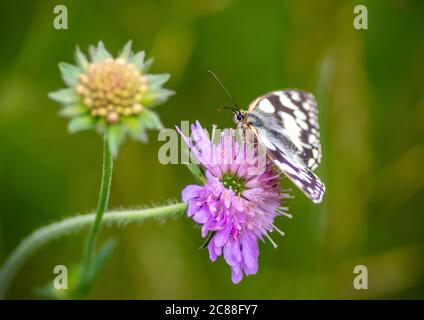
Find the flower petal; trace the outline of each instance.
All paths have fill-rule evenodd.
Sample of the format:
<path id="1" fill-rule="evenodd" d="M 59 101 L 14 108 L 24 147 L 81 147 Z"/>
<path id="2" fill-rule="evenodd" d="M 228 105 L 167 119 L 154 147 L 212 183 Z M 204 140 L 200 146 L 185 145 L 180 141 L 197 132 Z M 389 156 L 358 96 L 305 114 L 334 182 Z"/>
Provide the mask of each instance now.
<path id="1" fill-rule="evenodd" d="M 213 262 L 216 261 L 217 257 L 219 256 L 216 251 L 215 245 L 214 245 L 213 241 L 210 241 L 208 245 L 209 256 L 211 261 Z"/>
<path id="2" fill-rule="evenodd" d="M 214 237 L 214 242 L 217 247 L 222 247 L 227 242 L 231 231 L 232 225 L 231 223 L 227 223 L 224 229 L 220 231 L 218 231 Z"/>
<path id="3" fill-rule="evenodd" d="M 255 244 L 255 241 L 246 237 L 242 237 L 240 240 L 242 248 L 241 252 L 242 252 L 243 261 L 245 265 L 245 270 L 246 274 L 254 274 L 256 273 L 258 269 L 257 250 L 257 241 Z"/>
<path id="4" fill-rule="evenodd" d="M 188 205 L 187 214 L 189 217 L 193 216 L 198 210 L 199 212 L 200 206 L 196 203 L 199 202 L 195 199 L 192 199 L 188 201 Z"/>
<path id="5" fill-rule="evenodd" d="M 235 284 L 237 284 L 242 280 L 243 276 L 242 268 L 238 265 L 234 265 L 236 266 L 232 266 L 231 271 L 232 269 L 232 282 Z"/>
<path id="6" fill-rule="evenodd" d="M 210 218 L 210 214 L 208 210 L 205 207 L 201 209 L 193 216 L 193 220 L 198 223 L 201 224 L 202 224 L 206 223 L 209 218 Z"/>
<path id="7" fill-rule="evenodd" d="M 211 232 L 210 226 L 212 219 L 210 219 L 204 224 L 203 225 L 201 231 L 201 233 L 202 237 L 206 237 L 208 234 L 210 230 Z"/>
<path id="8" fill-rule="evenodd" d="M 189 185 L 185 187 L 182 192 L 182 200 L 183 202 L 187 202 L 189 200 L 198 196 L 200 191 L 202 190 L 202 187 L 198 185 Z"/>
<path id="9" fill-rule="evenodd" d="M 224 247 L 224 257 L 227 263 L 231 266 L 233 266 L 241 263 L 242 261 L 242 257 L 240 249 L 240 243 L 238 239 L 233 239 L 229 241 L 228 241 Z"/>

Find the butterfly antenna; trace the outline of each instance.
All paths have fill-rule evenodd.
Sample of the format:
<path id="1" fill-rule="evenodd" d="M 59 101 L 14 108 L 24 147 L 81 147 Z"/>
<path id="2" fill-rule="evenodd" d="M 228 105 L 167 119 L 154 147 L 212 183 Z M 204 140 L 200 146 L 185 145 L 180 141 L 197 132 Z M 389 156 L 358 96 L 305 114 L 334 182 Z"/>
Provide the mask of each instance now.
<path id="1" fill-rule="evenodd" d="M 232 111 L 239 110 L 232 107 L 220 107 L 216 110 L 219 112 L 224 111 L 222 110 L 227 109 Z"/>
<path id="2" fill-rule="evenodd" d="M 215 78 L 215 79 L 224 90 L 231 100 L 232 101 L 236 108 L 235 108 L 236 110 L 240 110 L 240 108 L 232 96 L 220 80 L 215 73 L 210 70 L 207 71 Z M 228 108 L 224 107 L 224 109 L 232 109 L 234 108 Z"/>

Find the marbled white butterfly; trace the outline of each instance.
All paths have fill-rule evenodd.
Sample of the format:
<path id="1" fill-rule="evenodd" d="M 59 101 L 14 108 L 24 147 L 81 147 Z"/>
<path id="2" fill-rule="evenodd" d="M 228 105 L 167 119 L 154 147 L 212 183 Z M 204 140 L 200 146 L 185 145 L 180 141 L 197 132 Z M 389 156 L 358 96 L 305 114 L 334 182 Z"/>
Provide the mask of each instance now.
<path id="1" fill-rule="evenodd" d="M 271 92 L 257 98 L 249 104 L 248 110 L 241 110 L 231 96 L 214 73 L 210 71 L 234 102 L 233 117 L 236 124 L 244 130 L 249 129 L 256 135 L 260 143 L 266 148 L 267 154 L 279 169 L 289 178 L 315 203 L 321 202 L 325 191 L 325 186 L 312 171 L 316 169 L 321 159 L 321 148 L 319 138 L 319 128 L 317 114 L 317 102 L 312 94 L 296 89 L 290 89 Z"/>

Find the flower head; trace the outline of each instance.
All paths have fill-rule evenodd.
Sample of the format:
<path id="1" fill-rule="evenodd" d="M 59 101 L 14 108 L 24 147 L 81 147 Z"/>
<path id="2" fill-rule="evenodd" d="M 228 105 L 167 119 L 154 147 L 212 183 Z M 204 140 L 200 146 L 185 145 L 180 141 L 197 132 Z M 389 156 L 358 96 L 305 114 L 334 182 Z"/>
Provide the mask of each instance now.
<path id="1" fill-rule="evenodd" d="M 116 154 L 119 146 L 127 134 L 138 141 L 146 141 L 146 129 L 161 129 L 162 125 L 158 117 L 151 108 L 165 101 L 173 92 L 161 87 L 169 78 L 169 74 L 154 75 L 146 73 L 153 60 L 144 61 L 145 52 L 132 53 L 131 48 L 131 42 L 127 43 L 118 57 L 113 58 L 100 41 L 98 47 L 90 47 L 90 61 L 78 48 L 76 54 L 77 66 L 65 63 L 59 64 L 63 79 L 69 87 L 49 94 L 50 98 L 62 104 L 61 115 L 72 118 L 67 127 L 71 133 L 83 130 L 95 128 L 101 133 L 105 134 L 112 151 Z"/>
<path id="2" fill-rule="evenodd" d="M 204 169 L 206 178 L 204 185 L 189 185 L 182 191 L 182 200 L 188 204 L 188 214 L 194 221 L 202 226 L 202 237 L 211 236 L 207 245 L 211 261 L 215 261 L 222 253 L 226 262 L 230 265 L 232 272 L 232 281 L 236 283 L 240 282 L 244 274 L 249 275 L 256 274 L 258 270 L 258 239 L 269 238 L 268 232 L 276 231 L 283 234 L 274 224 L 274 218 L 278 215 L 287 215 L 286 208 L 280 207 L 282 201 L 290 195 L 283 193 L 279 185 L 280 177 L 273 167 L 272 163 L 265 155 L 261 157 L 256 147 L 246 142 L 238 142 L 233 130 L 227 130 L 222 132 L 219 143 L 213 143 L 214 137 L 209 139 L 200 124 L 196 123 L 192 128 L 192 138 L 183 136 L 188 145 Z"/>

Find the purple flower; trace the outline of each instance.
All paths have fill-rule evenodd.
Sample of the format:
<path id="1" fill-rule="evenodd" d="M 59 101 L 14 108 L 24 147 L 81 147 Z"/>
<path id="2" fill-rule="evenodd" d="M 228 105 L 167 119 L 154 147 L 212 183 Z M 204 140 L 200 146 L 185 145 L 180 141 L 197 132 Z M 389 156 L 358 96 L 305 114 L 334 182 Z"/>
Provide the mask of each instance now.
<path id="1" fill-rule="evenodd" d="M 221 254 L 232 269 L 232 282 L 239 283 L 242 279 L 244 274 L 249 275 L 256 274 L 258 270 L 258 239 L 268 238 L 274 244 L 267 233 L 275 230 L 283 234 L 273 223 L 277 215 L 289 215 L 284 211 L 288 209 L 280 206 L 284 198 L 291 196 L 282 192 L 279 185 L 280 179 L 279 173 L 274 168 L 271 161 L 265 156 L 260 157 L 257 148 L 246 142 L 238 142 L 234 130 L 224 130 L 220 135 L 219 143 L 213 143 L 215 133 L 210 140 L 198 121 L 192 128 L 192 137 L 188 138 L 180 132 L 192 152 L 205 170 L 206 181 L 204 185 L 188 185 L 182 192 L 182 200 L 188 204 L 188 216 L 202 226 L 202 237 L 206 237 L 211 231 L 213 235 L 210 239 L 208 246 L 210 258 L 214 262 Z"/>

